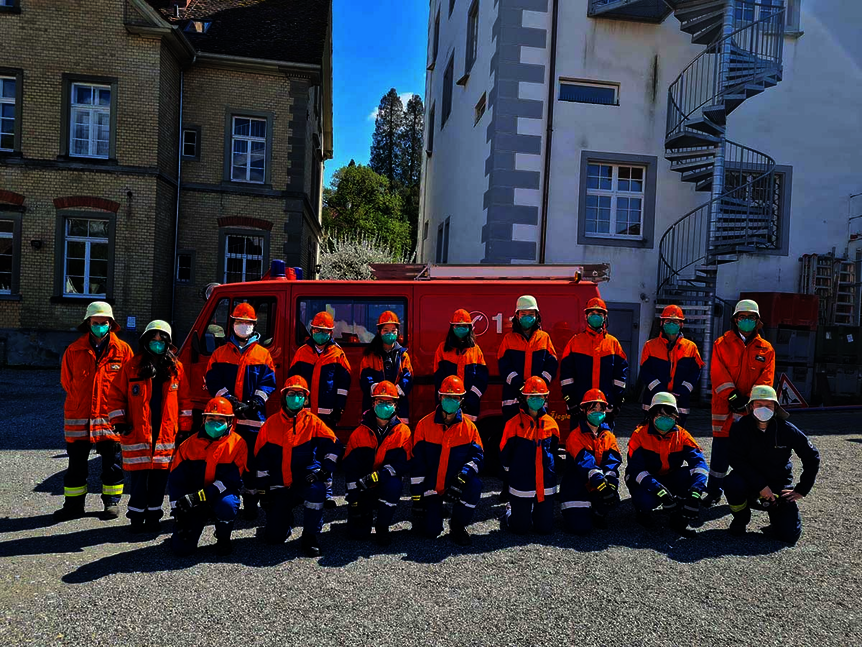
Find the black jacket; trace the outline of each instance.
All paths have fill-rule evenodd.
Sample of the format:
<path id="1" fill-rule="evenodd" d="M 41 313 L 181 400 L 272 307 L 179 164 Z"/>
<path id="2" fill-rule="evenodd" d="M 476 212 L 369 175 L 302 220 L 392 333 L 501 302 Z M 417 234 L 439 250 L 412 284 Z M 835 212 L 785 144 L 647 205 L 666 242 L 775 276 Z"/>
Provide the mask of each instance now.
<path id="1" fill-rule="evenodd" d="M 757 428 L 757 420 L 750 414 L 741 418 L 730 427 L 730 466 L 743 477 L 751 491 L 758 492 L 768 485 L 777 496 L 784 489 L 791 489 L 793 482 L 791 453 L 795 452 L 802 462 L 803 470 L 798 483 L 793 489 L 805 497 L 813 487 L 820 465 L 820 454 L 804 433 L 787 421 L 773 418 L 766 429 L 762 431 Z"/>

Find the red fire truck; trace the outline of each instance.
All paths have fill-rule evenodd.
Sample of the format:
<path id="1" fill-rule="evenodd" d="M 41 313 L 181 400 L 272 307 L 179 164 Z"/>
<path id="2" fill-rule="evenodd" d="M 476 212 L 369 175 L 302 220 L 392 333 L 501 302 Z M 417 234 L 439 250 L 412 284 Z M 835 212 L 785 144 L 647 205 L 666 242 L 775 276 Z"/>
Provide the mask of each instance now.
<path id="1" fill-rule="evenodd" d="M 336 432 L 343 441 L 360 421 L 362 398 L 359 389 L 359 366 L 364 348 L 375 335 L 377 318 L 385 310 L 395 311 L 402 323 L 403 345 L 408 348 L 415 372 L 414 387 L 410 397 L 410 420 L 416 422 L 434 409 L 433 360 L 437 346 L 446 337 L 452 312 L 461 307 L 471 312 L 476 336 L 489 368 L 490 385 L 483 397 L 478 426 L 485 442 L 492 447 L 502 431 L 501 406 L 501 380 L 497 368 L 497 349 L 505 333 L 510 332 L 516 299 L 523 294 L 532 294 L 538 301 L 545 331 L 550 334 L 559 356 L 571 336 L 584 328 L 583 308 L 589 299 L 599 295 L 597 283 L 608 279 L 608 265 L 574 266 L 427 266 L 415 280 L 338 281 L 290 280 L 282 276 L 214 287 L 179 353 L 190 379 L 192 397 L 196 411 L 202 410 L 209 398 L 203 380 L 210 356 L 230 333 L 229 315 L 237 303 L 248 302 L 255 308 L 258 318 L 257 329 L 274 360 L 279 386 L 284 383 L 293 353 L 307 340 L 310 321 L 316 313 L 325 310 L 332 313 L 337 324 L 332 337 L 344 348 L 354 373 L 347 408 Z M 568 420 L 557 377 L 552 385 L 549 412 L 559 421 L 564 432 L 568 430 Z M 278 411 L 278 398 L 269 399 L 268 415 Z"/>

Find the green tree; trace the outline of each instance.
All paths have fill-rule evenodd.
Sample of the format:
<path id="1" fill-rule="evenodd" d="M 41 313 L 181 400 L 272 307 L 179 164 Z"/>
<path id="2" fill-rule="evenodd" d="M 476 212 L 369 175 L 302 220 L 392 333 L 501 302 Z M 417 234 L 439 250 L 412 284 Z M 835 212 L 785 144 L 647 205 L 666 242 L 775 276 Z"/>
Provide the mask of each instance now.
<path id="1" fill-rule="evenodd" d="M 400 175 L 400 141 L 404 120 L 404 107 L 395 88 L 391 88 L 381 99 L 375 120 L 375 128 L 372 138 L 371 152 L 369 166 L 377 173 L 387 178 L 390 183 L 394 183 Z"/>
<path id="2" fill-rule="evenodd" d="M 424 107 L 421 96 L 414 94 L 405 107 L 402 129 L 399 135 L 398 174 L 397 178 L 401 185 L 409 187 L 420 185 L 423 152 L 424 128 Z"/>
<path id="3" fill-rule="evenodd" d="M 369 166 L 355 165 L 339 168 L 333 175 L 330 187 L 324 190 L 323 226 L 335 239 L 345 235 L 360 236 L 377 239 L 384 245 L 398 254 L 403 254 L 413 248 L 410 236 L 410 226 L 404 215 L 403 198 L 396 192 L 392 192 L 389 180 L 374 172 Z"/>

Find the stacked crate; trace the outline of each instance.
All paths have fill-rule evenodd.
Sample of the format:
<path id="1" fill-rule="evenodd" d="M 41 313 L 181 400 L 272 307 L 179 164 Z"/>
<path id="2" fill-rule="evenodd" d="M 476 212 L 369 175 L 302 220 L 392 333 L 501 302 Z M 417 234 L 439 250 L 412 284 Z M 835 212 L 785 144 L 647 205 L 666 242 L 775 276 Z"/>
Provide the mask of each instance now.
<path id="1" fill-rule="evenodd" d="M 820 312 L 819 321 L 820 325 L 854 326 L 858 325 L 858 305 L 855 291 L 857 280 L 855 262 L 835 257 L 834 253 L 827 254 L 807 254 L 800 258 L 801 266 L 799 292 L 818 296 L 820 301 Z"/>

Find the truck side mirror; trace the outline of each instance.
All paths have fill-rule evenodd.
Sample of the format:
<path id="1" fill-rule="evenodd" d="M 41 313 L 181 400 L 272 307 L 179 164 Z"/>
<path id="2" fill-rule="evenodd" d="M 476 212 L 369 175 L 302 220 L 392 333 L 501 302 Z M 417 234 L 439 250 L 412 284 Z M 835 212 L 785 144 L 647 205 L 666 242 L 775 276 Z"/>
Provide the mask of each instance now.
<path id="1" fill-rule="evenodd" d="M 200 341 L 196 331 L 191 331 L 190 336 L 191 355 L 191 359 L 193 363 L 197 363 L 199 359 L 200 353 Z"/>

